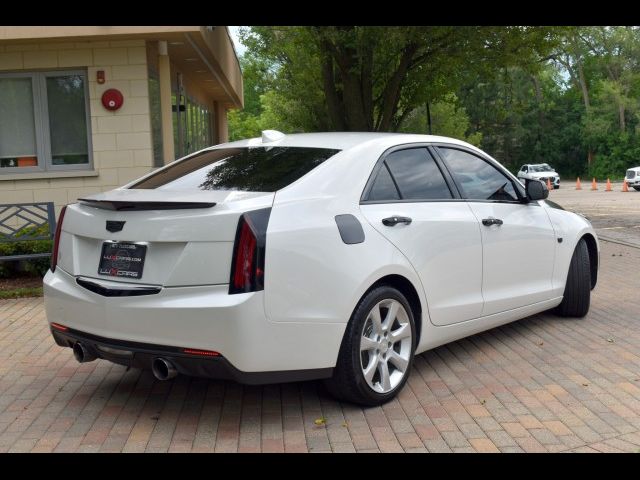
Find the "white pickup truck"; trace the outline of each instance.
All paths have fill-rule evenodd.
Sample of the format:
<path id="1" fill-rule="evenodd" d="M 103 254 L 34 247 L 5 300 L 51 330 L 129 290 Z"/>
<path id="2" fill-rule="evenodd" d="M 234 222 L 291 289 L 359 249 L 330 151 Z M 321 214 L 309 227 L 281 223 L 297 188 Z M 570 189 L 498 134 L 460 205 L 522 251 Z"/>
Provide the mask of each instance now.
<path id="1" fill-rule="evenodd" d="M 521 167 L 517 174 L 517 177 L 522 180 L 532 180 L 534 179 L 542 181 L 546 184 L 548 179 L 549 179 L 554 189 L 560 188 L 560 176 L 552 167 L 545 163 L 541 164 L 526 164 Z"/>

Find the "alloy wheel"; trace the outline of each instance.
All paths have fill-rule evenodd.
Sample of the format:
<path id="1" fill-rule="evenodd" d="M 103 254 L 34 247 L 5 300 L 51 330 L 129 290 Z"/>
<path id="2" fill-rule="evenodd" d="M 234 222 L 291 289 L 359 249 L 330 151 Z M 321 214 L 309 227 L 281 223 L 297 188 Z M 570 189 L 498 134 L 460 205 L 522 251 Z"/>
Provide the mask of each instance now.
<path id="1" fill-rule="evenodd" d="M 407 373 L 412 349 L 412 329 L 406 310 L 400 302 L 394 299 L 386 299 L 377 303 L 369 313 L 365 322 L 360 340 L 360 356 L 362 372 L 366 382 L 371 389 L 378 393 L 386 394 L 396 388 Z"/>

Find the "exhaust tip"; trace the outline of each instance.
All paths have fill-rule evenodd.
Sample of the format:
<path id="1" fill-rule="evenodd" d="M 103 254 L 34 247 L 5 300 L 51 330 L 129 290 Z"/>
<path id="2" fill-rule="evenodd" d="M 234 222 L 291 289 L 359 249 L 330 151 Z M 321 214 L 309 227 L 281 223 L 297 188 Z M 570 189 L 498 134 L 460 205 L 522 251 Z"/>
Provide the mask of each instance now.
<path id="1" fill-rule="evenodd" d="M 80 363 L 84 363 L 92 361 L 97 358 L 95 354 L 88 349 L 85 345 L 80 342 L 76 342 L 73 346 L 73 353 L 76 360 Z"/>
<path id="2" fill-rule="evenodd" d="M 156 357 L 152 362 L 152 371 L 156 379 L 163 381 L 171 379 L 177 376 L 178 373 L 175 367 L 169 360 L 160 357 Z"/>

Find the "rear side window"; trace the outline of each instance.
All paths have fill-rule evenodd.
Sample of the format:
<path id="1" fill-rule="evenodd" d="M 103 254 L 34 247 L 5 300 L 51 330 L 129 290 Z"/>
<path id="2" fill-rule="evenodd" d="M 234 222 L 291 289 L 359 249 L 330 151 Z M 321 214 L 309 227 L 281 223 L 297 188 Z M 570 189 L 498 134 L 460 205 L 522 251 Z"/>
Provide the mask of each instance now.
<path id="1" fill-rule="evenodd" d="M 134 189 L 185 190 L 235 190 L 265 192 L 273 192 L 281 189 L 297 180 L 332 156 L 340 151 L 336 149 L 308 148 L 303 147 L 244 147 L 238 148 L 216 149 L 204 152 L 178 162 L 153 174 L 130 187 Z"/>
<path id="2" fill-rule="evenodd" d="M 375 201 L 396 200 L 400 200 L 400 195 L 390 174 L 387 165 L 383 164 L 380 169 L 370 191 L 368 200 Z"/>
<path id="3" fill-rule="evenodd" d="M 414 200 L 426 200 L 451 199 L 452 195 L 437 164 L 425 148 L 414 148 L 394 152 L 387 155 L 370 190 L 367 200 L 373 201 Z"/>

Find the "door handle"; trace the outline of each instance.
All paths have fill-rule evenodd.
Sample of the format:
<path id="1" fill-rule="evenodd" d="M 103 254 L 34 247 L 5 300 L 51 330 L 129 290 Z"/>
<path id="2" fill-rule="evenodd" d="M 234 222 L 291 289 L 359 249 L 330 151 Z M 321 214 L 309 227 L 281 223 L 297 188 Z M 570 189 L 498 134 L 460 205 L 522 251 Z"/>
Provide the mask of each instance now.
<path id="1" fill-rule="evenodd" d="M 500 219 L 498 219 L 491 217 L 487 218 L 482 220 L 482 224 L 485 226 L 497 225 L 499 226 L 503 224 L 503 221 Z"/>
<path id="2" fill-rule="evenodd" d="M 394 226 L 399 223 L 403 223 L 407 225 L 409 225 L 412 221 L 412 219 L 408 217 L 398 216 L 395 216 L 391 217 L 383 218 L 382 221 L 383 225 L 388 226 Z"/>

